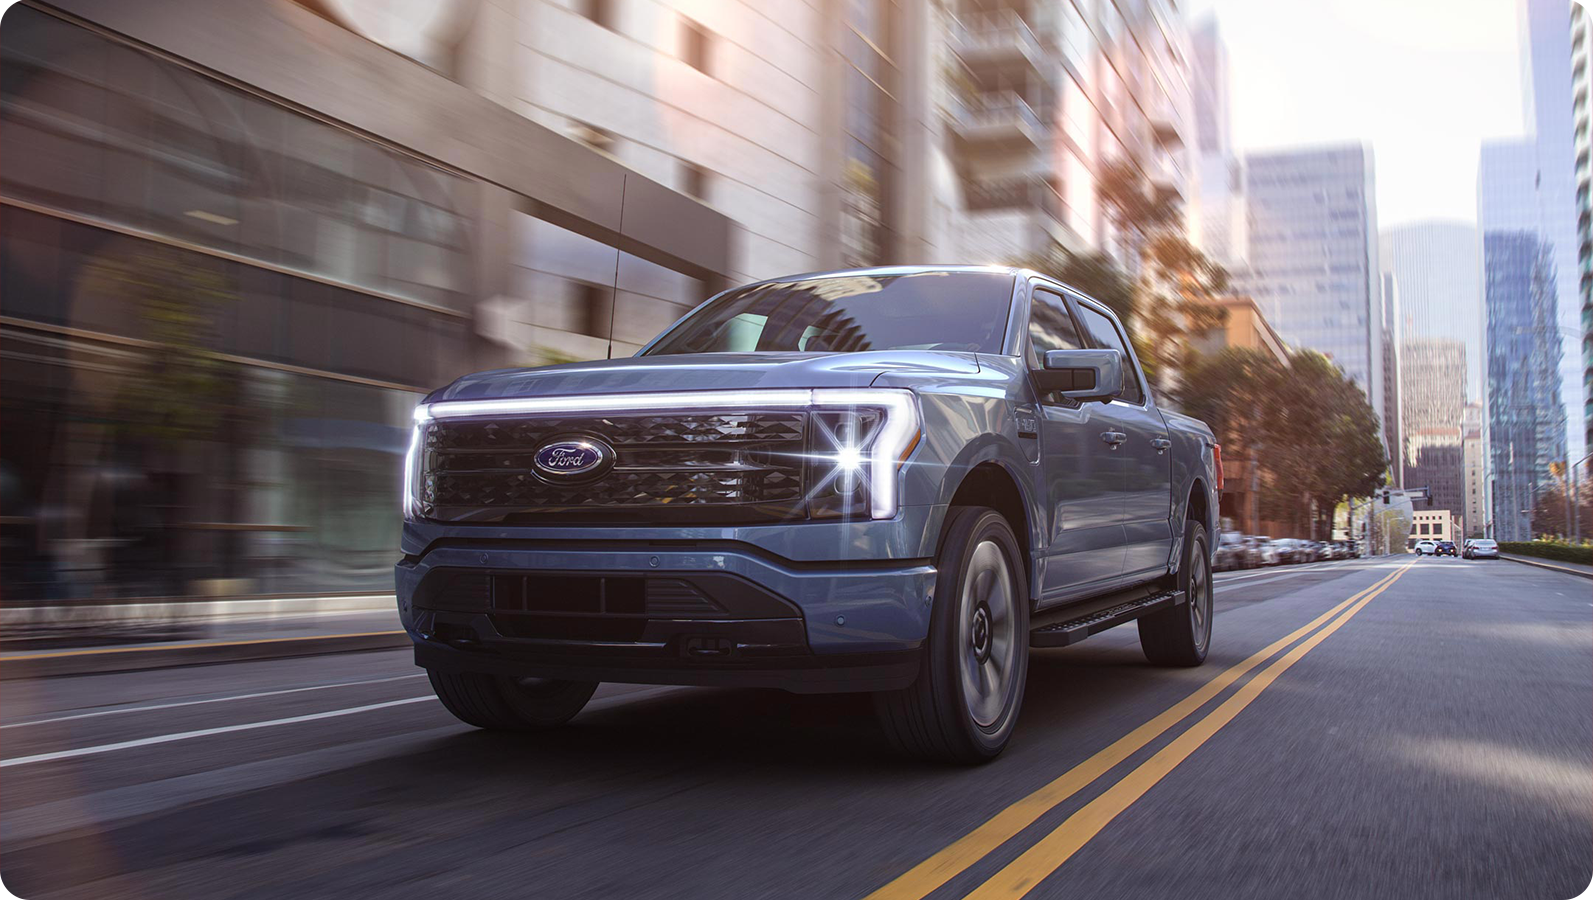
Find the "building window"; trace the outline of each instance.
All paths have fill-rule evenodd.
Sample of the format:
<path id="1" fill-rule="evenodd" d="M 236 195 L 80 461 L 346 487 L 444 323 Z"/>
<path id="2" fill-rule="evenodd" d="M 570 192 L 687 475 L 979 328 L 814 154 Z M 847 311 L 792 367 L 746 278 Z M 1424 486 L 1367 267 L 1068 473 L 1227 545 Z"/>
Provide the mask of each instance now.
<path id="1" fill-rule="evenodd" d="M 607 29 L 614 30 L 616 21 L 615 10 L 617 0 L 583 0 L 578 7 L 582 15 L 597 24 Z"/>
<path id="2" fill-rule="evenodd" d="M 683 17 L 681 21 L 682 26 L 681 45 L 682 49 L 681 58 L 689 65 L 705 74 L 709 74 L 709 53 L 712 34 L 707 28 L 691 19 Z"/>
<path id="3" fill-rule="evenodd" d="M 1421 523 L 1419 527 L 1420 527 L 1420 535 L 1430 535 L 1430 525 L 1427 523 Z"/>
<path id="4" fill-rule="evenodd" d="M 689 161 L 681 160 L 683 191 L 689 196 L 707 203 L 707 195 L 709 172 L 702 167 Z"/>
<path id="5" fill-rule="evenodd" d="M 576 283 L 576 313 L 579 318 L 579 329 L 581 333 L 591 336 L 605 338 L 609 336 L 612 314 L 612 287 L 591 283 Z"/>

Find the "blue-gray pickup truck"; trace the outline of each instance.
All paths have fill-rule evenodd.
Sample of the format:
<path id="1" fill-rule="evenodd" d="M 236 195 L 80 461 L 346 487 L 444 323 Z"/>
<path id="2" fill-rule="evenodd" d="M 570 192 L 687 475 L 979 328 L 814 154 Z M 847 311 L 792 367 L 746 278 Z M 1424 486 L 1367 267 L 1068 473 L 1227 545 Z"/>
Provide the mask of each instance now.
<path id="1" fill-rule="evenodd" d="M 1212 635 L 1211 561 L 1221 475 L 1220 449 L 1204 423 L 1156 407 L 1122 323 L 1102 304 L 1029 270 L 967 267 L 895 267 L 810 274 L 755 283 L 711 297 L 630 358 L 475 373 L 432 393 L 417 407 L 404 479 L 402 557 L 396 568 L 398 610 L 439 699 L 462 721 L 488 729 L 527 730 L 560 725 L 581 710 L 600 682 L 772 687 L 801 692 L 872 692 L 885 733 L 905 752 L 961 763 L 992 759 L 1007 743 L 1022 703 L 1030 647 L 1059 647 L 1136 618 L 1144 653 L 1156 665 L 1202 664 Z"/>

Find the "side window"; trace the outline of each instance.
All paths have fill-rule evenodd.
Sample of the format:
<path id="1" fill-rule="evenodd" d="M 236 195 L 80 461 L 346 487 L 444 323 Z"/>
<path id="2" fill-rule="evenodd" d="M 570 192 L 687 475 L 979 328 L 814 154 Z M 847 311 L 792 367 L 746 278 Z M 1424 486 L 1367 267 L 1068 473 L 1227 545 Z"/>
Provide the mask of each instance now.
<path id="1" fill-rule="evenodd" d="M 1030 345 L 1029 358 L 1030 368 L 1042 368 L 1044 354 L 1051 350 L 1084 348 L 1079 333 L 1063 299 L 1058 293 L 1036 288 L 1033 293 L 1029 326 Z"/>
<path id="2" fill-rule="evenodd" d="M 1134 364 L 1122 333 L 1107 316 L 1081 303 L 1079 307 L 1083 327 L 1097 346 L 1104 348 L 1119 350 L 1123 355 L 1124 369 L 1124 386 L 1121 398 L 1128 403 L 1140 404 L 1144 403 L 1144 396 Z"/>

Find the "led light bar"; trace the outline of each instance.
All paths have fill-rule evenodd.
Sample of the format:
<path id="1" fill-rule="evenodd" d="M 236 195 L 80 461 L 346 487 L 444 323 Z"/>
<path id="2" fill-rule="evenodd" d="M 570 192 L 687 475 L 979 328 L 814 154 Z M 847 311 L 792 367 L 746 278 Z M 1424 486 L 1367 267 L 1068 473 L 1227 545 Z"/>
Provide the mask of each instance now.
<path id="1" fill-rule="evenodd" d="M 867 449 L 872 518 L 892 518 L 897 510 L 897 472 L 919 439 L 920 425 L 918 406 L 911 392 L 895 389 L 773 389 L 759 390 L 672 392 L 445 401 L 418 405 L 413 416 L 416 424 L 406 462 L 405 480 L 406 514 L 413 516 L 420 440 L 423 424 L 436 419 L 592 412 L 637 412 L 685 410 L 769 408 L 842 408 L 863 407 L 882 410 L 886 418 Z"/>

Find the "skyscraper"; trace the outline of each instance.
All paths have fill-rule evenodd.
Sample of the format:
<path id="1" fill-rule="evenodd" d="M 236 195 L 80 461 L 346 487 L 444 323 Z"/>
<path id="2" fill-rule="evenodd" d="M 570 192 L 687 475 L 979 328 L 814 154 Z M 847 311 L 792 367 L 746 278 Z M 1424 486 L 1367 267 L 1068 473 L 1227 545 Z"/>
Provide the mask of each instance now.
<path id="1" fill-rule="evenodd" d="M 1196 164 L 1199 187 L 1189 206 L 1191 240 L 1210 258 L 1233 269 L 1241 262 L 1244 251 L 1244 213 L 1239 162 L 1233 151 L 1230 118 L 1230 80 L 1228 51 L 1214 17 L 1207 17 L 1191 31 L 1191 79 L 1193 102 Z"/>
<path id="2" fill-rule="evenodd" d="M 1549 465 L 1566 457 L 1566 416 L 1560 393 L 1561 345 L 1553 328 L 1557 312 L 1553 248 L 1534 231 L 1484 231 L 1485 294 L 1488 352 L 1490 463 L 1494 475 L 1493 506 L 1494 536 L 1501 540 L 1524 540 L 1532 536 L 1531 510 L 1539 494 L 1552 483 Z"/>
<path id="3" fill-rule="evenodd" d="M 1525 122 L 1535 150 L 1537 166 L 1534 189 L 1539 215 L 1539 233 L 1550 253 L 1556 281 L 1556 316 L 1544 326 L 1553 330 L 1557 340 L 1574 348 L 1581 337 L 1576 188 L 1577 178 L 1573 124 L 1574 108 L 1570 3 L 1565 0 L 1518 0 L 1518 16 L 1522 49 Z M 1583 378 L 1580 354 L 1562 350 L 1561 397 L 1581 396 Z M 1581 447 L 1584 436 L 1582 427 L 1569 436 L 1572 447 Z"/>
<path id="4" fill-rule="evenodd" d="M 1384 317 L 1380 287 L 1372 157 L 1369 148 L 1356 144 L 1247 154 L 1244 164 L 1244 193 L 1247 210 L 1247 270 L 1239 280 L 1285 339 L 1296 346 L 1317 350 L 1331 357 L 1366 393 L 1370 404 L 1382 422 L 1385 402 L 1383 335 Z"/>
<path id="5" fill-rule="evenodd" d="M 1467 402 L 1483 397 L 1485 357 L 1477 230 L 1467 223 L 1427 222 L 1384 229 L 1379 258 L 1395 290 L 1384 290 L 1384 302 L 1398 324 L 1397 362 L 1385 376 L 1398 383 L 1400 427 L 1398 433 L 1400 483 L 1408 487 L 1431 487 L 1431 508 L 1460 510 L 1464 491 L 1461 412 Z"/>
<path id="6" fill-rule="evenodd" d="M 1574 169 L 1578 240 L 1577 258 L 1580 314 L 1584 448 L 1593 447 L 1593 176 L 1593 94 L 1589 68 L 1593 63 L 1593 17 L 1582 2 L 1574 2 L 1571 7 L 1571 32 L 1574 145 L 1575 165 Z"/>

